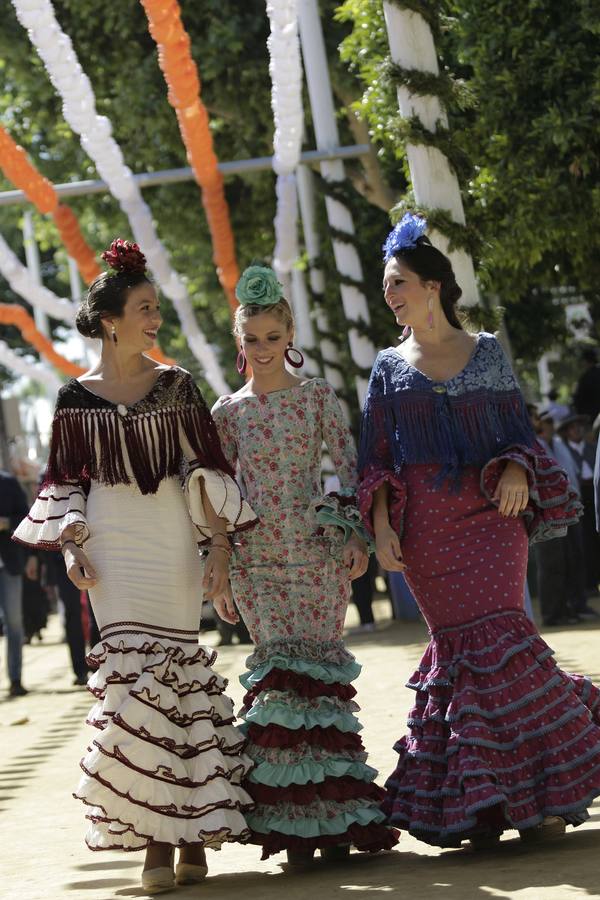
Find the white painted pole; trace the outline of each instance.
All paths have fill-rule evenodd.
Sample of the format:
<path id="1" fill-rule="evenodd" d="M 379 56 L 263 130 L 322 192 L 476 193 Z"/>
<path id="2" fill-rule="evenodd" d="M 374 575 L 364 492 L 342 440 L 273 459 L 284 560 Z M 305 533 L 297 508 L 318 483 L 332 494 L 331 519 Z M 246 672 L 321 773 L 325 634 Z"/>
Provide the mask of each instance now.
<path id="1" fill-rule="evenodd" d="M 317 146 L 319 150 L 336 147 L 339 143 L 339 138 L 326 52 L 317 0 L 299 0 L 298 9 L 301 45 Z M 369 325 L 370 319 L 366 297 L 358 287 L 342 283 L 340 289 L 344 311 L 349 324 L 348 339 L 353 360 L 361 369 L 370 369 L 374 360 L 376 350 L 369 338 L 361 334 L 356 325 L 361 322 Z M 335 261 L 339 273 L 359 282 L 363 280 L 362 267 L 354 244 L 333 237 L 332 241 Z M 350 236 L 354 235 L 354 225 L 351 213 L 346 206 L 334 199 L 326 197 L 326 209 L 329 223 L 331 227 Z M 341 183 L 346 181 L 344 163 L 337 159 L 321 163 L 321 173 L 326 180 L 333 183 Z M 358 376 L 356 380 L 357 392 L 361 405 L 366 391 L 367 383 L 364 377 Z"/>
<path id="2" fill-rule="evenodd" d="M 26 263 L 28 269 L 32 277 L 38 284 L 42 283 L 39 252 L 35 236 L 33 222 L 33 218 L 30 210 L 26 210 L 24 214 L 22 231 L 23 235 Z M 46 314 L 38 307 L 34 305 L 34 319 L 37 329 L 46 337 L 50 337 L 50 332 L 48 318 Z"/>
<path id="3" fill-rule="evenodd" d="M 328 336 L 332 331 L 323 301 L 325 289 L 325 282 L 322 270 L 315 265 L 320 253 L 320 240 L 316 224 L 316 208 L 314 178 L 312 171 L 306 166 L 300 165 L 297 171 L 297 180 L 299 201 L 305 248 L 308 256 L 309 268 L 309 280 L 312 292 L 315 298 L 315 319 L 319 332 L 326 337 L 321 337 L 320 346 L 325 378 L 337 392 L 345 388 L 336 345 Z"/>
<path id="4" fill-rule="evenodd" d="M 429 209 L 440 208 L 448 210 L 455 222 L 465 224 L 465 215 L 458 180 L 447 159 L 437 148 L 407 143 L 406 149 L 414 195 L 417 204 Z M 392 61 L 404 68 L 419 70 L 438 74 L 439 70 L 432 32 L 427 22 L 417 13 L 384 1 L 384 13 Z M 427 129 L 435 131 L 439 123 L 446 127 L 448 123 L 446 113 L 437 97 L 412 94 L 405 86 L 399 86 L 397 91 L 400 113 L 405 119 L 416 115 Z M 462 250 L 448 251 L 448 239 L 438 232 L 432 231 L 429 235 L 436 246 L 450 257 L 457 280 L 463 292 L 461 303 L 467 306 L 479 303 L 479 294 L 472 260 L 469 254 Z"/>

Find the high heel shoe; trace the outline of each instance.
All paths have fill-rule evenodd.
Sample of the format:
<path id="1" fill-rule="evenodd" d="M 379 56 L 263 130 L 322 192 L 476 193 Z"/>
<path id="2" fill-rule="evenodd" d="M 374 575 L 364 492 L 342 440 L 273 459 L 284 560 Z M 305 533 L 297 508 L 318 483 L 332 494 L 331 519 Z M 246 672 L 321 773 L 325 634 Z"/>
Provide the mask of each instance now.
<path id="1" fill-rule="evenodd" d="M 175 887 L 175 879 L 173 869 L 169 867 L 158 867 L 147 870 L 143 870 L 141 879 L 143 889 L 149 894 L 159 894 L 171 890 Z"/>
<path id="2" fill-rule="evenodd" d="M 287 855 L 287 861 L 290 868 L 301 869 L 310 867 L 314 861 L 314 850 L 291 850 L 289 849 L 286 851 Z"/>
<path id="3" fill-rule="evenodd" d="M 201 882 L 206 878 L 209 868 L 205 865 L 200 865 L 183 862 L 179 862 L 176 867 L 175 874 L 175 880 L 177 885 L 186 885 L 197 884 Z"/>
<path id="4" fill-rule="evenodd" d="M 339 862 L 347 859 L 350 854 L 350 845 L 346 844 L 344 845 L 335 845 L 323 848 L 320 849 L 320 854 L 323 859 L 332 862 Z"/>
<path id="5" fill-rule="evenodd" d="M 174 854 L 174 847 L 170 855 L 170 864 L 167 866 L 156 867 L 151 869 L 143 869 L 141 879 L 143 889 L 149 894 L 159 894 L 171 890 L 175 887 L 175 880 L 173 868 Z"/>
<path id="6" fill-rule="evenodd" d="M 564 835 L 566 828 L 566 822 L 562 817 L 554 816 L 548 816 L 543 819 L 542 823 L 534 827 L 519 832 L 521 840 L 526 843 L 539 843 L 558 838 Z"/>

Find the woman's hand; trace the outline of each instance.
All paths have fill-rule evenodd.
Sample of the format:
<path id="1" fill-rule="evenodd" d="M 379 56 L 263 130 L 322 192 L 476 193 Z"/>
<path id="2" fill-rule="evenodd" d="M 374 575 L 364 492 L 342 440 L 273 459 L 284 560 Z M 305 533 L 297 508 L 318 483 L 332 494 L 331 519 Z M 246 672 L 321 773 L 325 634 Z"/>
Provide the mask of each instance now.
<path id="1" fill-rule="evenodd" d="M 368 565 L 368 553 L 366 544 L 354 533 L 345 544 L 343 552 L 343 560 L 344 564 L 349 570 L 348 574 L 349 580 L 353 580 L 361 576 L 366 572 Z"/>
<path id="2" fill-rule="evenodd" d="M 94 587 L 98 583 L 98 578 L 96 573 L 83 550 L 73 542 L 69 542 L 64 546 L 63 555 L 65 562 L 67 574 L 72 583 L 80 590 L 87 590 Z"/>
<path id="3" fill-rule="evenodd" d="M 392 525 L 388 525 L 377 528 L 376 533 L 376 555 L 379 562 L 383 569 L 387 571 L 403 572 L 407 567 L 403 561 L 401 547 L 399 538 L 397 534 L 391 526 Z"/>
<path id="4" fill-rule="evenodd" d="M 210 548 L 206 558 L 204 574 L 202 585 L 205 598 L 214 602 L 216 599 L 226 593 L 229 581 L 229 554 L 223 549 L 215 546 Z"/>
<path id="5" fill-rule="evenodd" d="M 213 599 L 213 605 L 216 613 L 222 620 L 230 624 L 234 625 L 239 622 L 239 616 L 236 609 L 229 583 L 225 592 L 219 596 Z"/>
<path id="6" fill-rule="evenodd" d="M 528 483 L 525 469 L 519 464 L 513 461 L 508 461 L 500 478 L 494 494 L 492 500 L 498 502 L 498 511 L 503 517 L 516 516 L 526 508 L 529 498 Z"/>

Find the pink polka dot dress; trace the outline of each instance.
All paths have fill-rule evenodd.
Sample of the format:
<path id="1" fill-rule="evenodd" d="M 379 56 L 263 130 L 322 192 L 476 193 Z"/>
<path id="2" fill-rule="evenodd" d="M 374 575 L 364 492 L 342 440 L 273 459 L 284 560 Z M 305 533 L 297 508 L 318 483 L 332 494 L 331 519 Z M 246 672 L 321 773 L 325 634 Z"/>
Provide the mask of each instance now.
<path id="1" fill-rule="evenodd" d="M 540 824 L 546 816 L 559 816 L 576 826 L 588 817 L 587 808 L 600 793 L 600 691 L 587 678 L 562 672 L 553 660 L 553 653 L 522 610 L 529 540 L 545 540 L 561 534 L 579 516 L 579 504 L 560 468 L 535 441 L 519 388 L 501 347 L 492 335 L 481 333 L 466 369 L 447 382 L 435 382 L 407 363 L 394 347 L 381 352 L 376 360 L 365 405 L 361 444 L 359 501 L 365 523 L 372 530 L 371 505 L 378 486 L 388 483 L 390 521 L 401 538 L 407 581 L 428 624 L 432 637 L 419 666 L 407 684 L 415 691 L 415 703 L 408 716 L 408 733 L 397 742 L 398 765 L 387 781 L 383 808 L 390 822 L 432 845 L 457 846 L 466 838 L 496 834 L 512 828 L 524 831 Z M 528 477 L 529 504 L 517 518 L 500 517 L 492 497 L 507 460 L 521 463 Z"/>

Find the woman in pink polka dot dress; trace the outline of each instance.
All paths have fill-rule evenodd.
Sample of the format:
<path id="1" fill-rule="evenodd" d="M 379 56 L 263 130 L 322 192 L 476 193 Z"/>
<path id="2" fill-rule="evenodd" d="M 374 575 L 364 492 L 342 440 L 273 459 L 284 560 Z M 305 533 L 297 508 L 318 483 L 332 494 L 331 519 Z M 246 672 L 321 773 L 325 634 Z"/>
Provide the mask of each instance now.
<path id="1" fill-rule="evenodd" d="M 588 817 L 587 808 L 600 792 L 600 692 L 588 679 L 560 671 L 549 649 L 523 611 L 528 542 L 560 536 L 581 512 L 562 469 L 537 445 L 516 380 L 499 342 L 490 334 L 470 335 L 461 328 L 454 307 L 461 294 L 449 261 L 424 237 L 425 220 L 408 214 L 387 238 L 384 289 L 386 302 L 404 328 L 401 345 L 380 352 L 375 362 L 365 404 L 361 444 L 359 500 L 364 521 L 375 536 L 378 559 L 387 570 L 403 571 L 429 627 L 431 639 L 420 665 L 408 683 L 417 697 L 408 719 L 409 732 L 395 746 L 400 762 L 386 783 L 384 810 L 393 824 L 436 846 L 457 846 L 465 838 L 485 847 L 507 829 L 518 829 L 524 839 L 539 839 L 563 833 L 566 824 L 578 825 Z"/>

